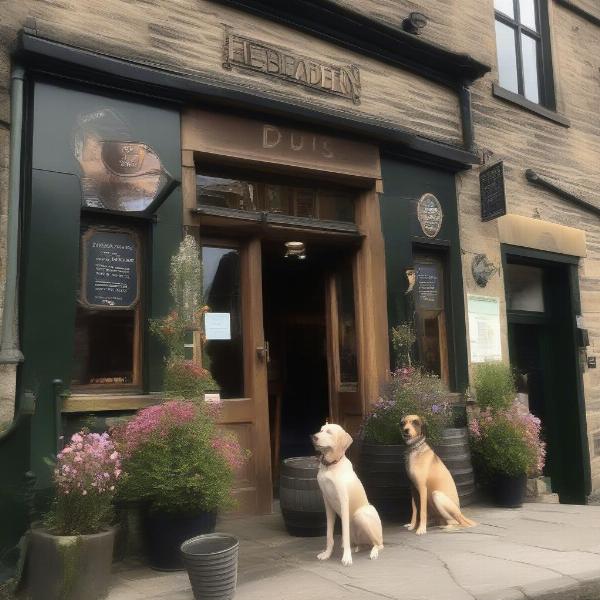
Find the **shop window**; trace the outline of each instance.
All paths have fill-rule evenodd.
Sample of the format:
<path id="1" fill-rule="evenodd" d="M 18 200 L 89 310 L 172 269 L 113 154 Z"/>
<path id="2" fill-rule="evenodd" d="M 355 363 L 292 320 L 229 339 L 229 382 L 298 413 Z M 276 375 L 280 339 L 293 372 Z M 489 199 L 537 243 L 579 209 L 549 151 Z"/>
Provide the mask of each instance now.
<path id="1" fill-rule="evenodd" d="M 426 371 L 436 374 L 447 384 L 449 383 L 448 350 L 447 343 L 445 297 L 445 280 L 444 265 L 441 258 L 434 255 L 416 254 L 414 261 L 414 271 L 415 281 L 413 294 L 415 331 L 419 362 Z"/>
<path id="2" fill-rule="evenodd" d="M 506 90 L 524 97 L 528 101 L 551 109 L 555 108 L 552 80 L 546 0 L 494 0 L 499 85 Z"/>
<path id="3" fill-rule="evenodd" d="M 270 213 L 310 219 L 349 222 L 354 222 L 354 198 L 352 193 L 342 188 L 301 185 L 277 185 L 255 181 L 234 179 L 203 174 L 198 174 L 197 179 L 197 204 L 202 207 L 217 207 L 223 209 L 250 211 L 264 211 Z"/>
<path id="4" fill-rule="evenodd" d="M 141 236 L 131 229 L 92 225 L 84 225 L 82 229 L 80 255 L 80 283 L 76 313 L 72 387 L 91 386 L 95 388 L 111 388 L 125 386 L 141 386 L 140 360 L 141 288 Z"/>
<path id="5" fill-rule="evenodd" d="M 522 311 L 543 313 L 545 309 L 543 290 L 543 269 L 538 267 L 515 264 L 507 264 L 505 271 L 505 283 L 507 290 L 507 309 L 513 311 Z"/>
<path id="6" fill-rule="evenodd" d="M 340 371 L 340 380 L 341 388 L 351 387 L 355 388 L 358 378 L 356 343 L 356 328 L 352 263 L 348 260 L 339 270 L 336 276 L 336 290 L 338 314 L 339 357 Z"/>
<path id="7" fill-rule="evenodd" d="M 202 245 L 203 284 L 203 297 L 210 310 L 205 317 L 205 333 L 206 339 L 203 345 L 203 364 L 209 370 L 220 387 L 221 398 L 238 398 L 244 396 L 243 357 L 240 285 L 240 255 L 238 249 L 213 245 Z"/>

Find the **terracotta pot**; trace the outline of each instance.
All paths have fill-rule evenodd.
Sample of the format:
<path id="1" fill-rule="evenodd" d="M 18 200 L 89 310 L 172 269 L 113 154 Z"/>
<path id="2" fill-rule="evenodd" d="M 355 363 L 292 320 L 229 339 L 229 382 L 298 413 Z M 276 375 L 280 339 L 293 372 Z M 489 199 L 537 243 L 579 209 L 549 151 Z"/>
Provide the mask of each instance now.
<path id="1" fill-rule="evenodd" d="M 95 534 L 72 536 L 60 536 L 54 535 L 43 529 L 31 529 L 29 554 L 28 581 L 31 600 L 94 600 L 104 598 L 108 595 L 115 534 L 115 528 Z"/>

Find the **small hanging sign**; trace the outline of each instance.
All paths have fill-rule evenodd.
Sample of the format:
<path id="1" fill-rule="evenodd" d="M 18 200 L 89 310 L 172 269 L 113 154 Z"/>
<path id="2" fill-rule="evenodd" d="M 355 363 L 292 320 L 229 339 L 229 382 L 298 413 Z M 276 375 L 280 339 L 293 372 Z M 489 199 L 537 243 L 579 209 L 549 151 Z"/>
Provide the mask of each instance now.
<path id="1" fill-rule="evenodd" d="M 435 238 L 440 231 L 443 220 L 443 212 L 442 207 L 438 199 L 432 193 L 427 193 L 420 197 L 417 203 L 417 217 L 423 232 L 428 238 Z"/>
<path id="2" fill-rule="evenodd" d="M 503 166 L 503 162 L 499 162 L 485 170 L 480 172 L 481 221 L 488 221 L 506 214 L 506 203 L 504 179 Z"/>

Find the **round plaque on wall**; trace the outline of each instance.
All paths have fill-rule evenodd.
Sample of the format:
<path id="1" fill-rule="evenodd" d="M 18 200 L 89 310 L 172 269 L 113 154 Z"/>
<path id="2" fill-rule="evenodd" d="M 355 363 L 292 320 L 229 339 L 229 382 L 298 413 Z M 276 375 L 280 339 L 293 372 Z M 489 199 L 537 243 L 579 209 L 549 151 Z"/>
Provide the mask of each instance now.
<path id="1" fill-rule="evenodd" d="M 427 237 L 432 238 L 436 237 L 441 229 L 443 218 L 443 212 L 442 207 L 438 199 L 432 193 L 426 193 L 418 199 L 417 208 L 417 217 L 423 232 Z"/>

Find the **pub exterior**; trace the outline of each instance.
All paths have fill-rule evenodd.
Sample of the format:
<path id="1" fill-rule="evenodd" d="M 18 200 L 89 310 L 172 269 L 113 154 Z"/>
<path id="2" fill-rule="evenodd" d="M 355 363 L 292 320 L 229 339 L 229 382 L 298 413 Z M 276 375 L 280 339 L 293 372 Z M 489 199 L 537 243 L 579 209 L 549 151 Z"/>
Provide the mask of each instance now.
<path id="1" fill-rule="evenodd" d="M 185 233 L 194 236 L 201 249 L 205 300 L 214 314 L 205 349 L 224 404 L 222 421 L 253 454 L 235 490 L 244 515 L 271 512 L 274 470 L 282 457 L 306 453 L 307 434 L 328 417 L 355 433 L 393 365 L 388 331 L 416 314 L 420 360 L 458 395 L 468 388 L 471 365 L 484 360 L 505 360 L 527 377 L 530 405 L 544 415 L 550 435 L 551 485 L 564 502 L 581 502 L 600 485 L 600 384 L 594 356 L 598 348 L 600 259 L 598 248 L 600 124 L 597 108 L 597 67 L 579 57 L 586 47 L 591 58 L 600 55 L 600 13 L 591 0 L 507 2 L 418 2 L 427 24 L 403 3 L 286 1 L 285 6 L 262 0 L 152 2 L 148 7 L 115 1 L 69 5 L 22 2 L 4 8 L 0 103 L 3 310 L 1 359 L 0 452 L 4 489 L 0 507 L 3 550 L 14 545 L 25 528 L 31 487 L 42 497 L 51 479 L 44 458 L 56 451 L 59 436 L 87 425 L 101 429 L 133 411 L 160 401 L 162 348 L 148 330 L 148 320 L 169 312 L 168 265 Z M 513 75 L 505 28 L 520 32 Z M 536 40 L 541 70 L 531 75 L 527 39 Z M 190 359 L 200 360 L 200 337 L 191 334 L 185 345 Z M 411 274 L 417 279 L 415 300 L 408 301 Z M 522 3 L 535 7 L 530 23 Z"/>

